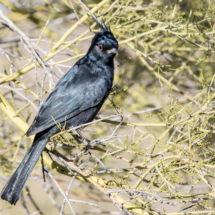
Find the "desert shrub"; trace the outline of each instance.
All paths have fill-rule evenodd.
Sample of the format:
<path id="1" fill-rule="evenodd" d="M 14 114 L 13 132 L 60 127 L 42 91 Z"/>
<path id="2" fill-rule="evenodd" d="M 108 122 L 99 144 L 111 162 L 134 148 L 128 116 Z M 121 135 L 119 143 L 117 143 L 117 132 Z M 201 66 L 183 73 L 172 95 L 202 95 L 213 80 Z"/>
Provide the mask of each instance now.
<path id="1" fill-rule="evenodd" d="M 215 21 L 214 16 L 215 8 L 214 1 L 183 0 L 169 1 L 120 0 L 87 1 L 83 3 L 75 0 L 50 1 L 8 1 L 0 0 L 0 53 L 0 126 L 0 174 L 2 187 L 14 171 L 29 147 L 33 139 L 24 135 L 43 101 L 56 83 L 86 51 L 95 32 L 99 30 L 85 6 L 89 7 L 99 20 L 109 24 L 120 45 L 119 52 L 115 62 L 115 79 L 111 94 L 94 121 L 88 126 L 83 134 L 95 145 L 90 154 L 84 154 L 83 147 L 73 128 L 66 132 L 62 127 L 62 132 L 53 136 L 43 154 L 45 167 L 48 171 L 44 184 L 41 163 L 37 164 L 25 188 L 17 209 L 29 214 L 36 210 L 40 214 L 97 214 L 165 214 L 169 215 L 190 214 L 214 214 L 215 153 L 214 142 L 214 116 L 215 112 L 214 105 L 215 90 L 214 83 L 214 33 Z M 1 200 L 1 214 L 15 214 L 13 207 Z M 97 205 L 104 207 L 97 209 L 91 209 Z"/>

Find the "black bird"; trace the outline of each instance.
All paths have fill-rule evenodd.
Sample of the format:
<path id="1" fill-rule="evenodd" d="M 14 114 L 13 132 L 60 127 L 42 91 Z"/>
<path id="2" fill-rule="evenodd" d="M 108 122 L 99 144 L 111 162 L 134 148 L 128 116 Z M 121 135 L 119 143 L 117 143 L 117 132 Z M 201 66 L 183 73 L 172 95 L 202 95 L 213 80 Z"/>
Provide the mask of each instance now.
<path id="1" fill-rule="evenodd" d="M 71 126 L 77 126 L 92 121 L 107 98 L 111 90 L 114 76 L 114 58 L 117 53 L 118 43 L 116 39 L 109 28 L 103 24 L 100 28 L 103 30 L 96 34 L 93 39 L 90 47 L 86 55 L 82 58 L 59 80 L 54 89 L 49 95 L 40 108 L 32 124 L 26 134 L 28 136 L 36 134 L 32 145 L 17 169 L 3 189 L 1 193 L 1 198 L 15 205 L 18 200 L 19 199 L 24 186 L 29 176 L 37 162 L 50 137 L 59 132 L 60 132 L 60 128 L 55 123 L 59 123 L 67 128 Z M 77 132 L 81 135 L 79 131 Z"/>

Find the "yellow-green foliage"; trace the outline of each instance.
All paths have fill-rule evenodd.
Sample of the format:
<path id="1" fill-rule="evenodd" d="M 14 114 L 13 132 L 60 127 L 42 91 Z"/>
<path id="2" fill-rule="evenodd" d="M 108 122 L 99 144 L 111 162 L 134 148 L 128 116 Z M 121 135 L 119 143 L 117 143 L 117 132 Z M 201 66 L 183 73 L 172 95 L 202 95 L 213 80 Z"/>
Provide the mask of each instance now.
<path id="1" fill-rule="evenodd" d="M 115 117 L 104 119 L 92 124 L 86 128 L 98 133 L 82 133 L 90 140 L 101 139 L 102 141 L 116 130 L 112 138 L 102 143 L 107 146 L 97 145 L 96 150 L 91 151 L 101 162 L 92 157 L 84 166 L 92 169 L 75 169 L 86 161 L 89 155 L 82 154 L 76 160 L 69 163 L 74 167 L 64 166 L 60 160 L 52 161 L 48 155 L 44 153 L 44 161 L 49 170 L 58 180 L 60 188 L 65 191 L 73 175 L 68 168 L 77 173 L 78 184 L 72 186 L 71 190 L 76 190 L 81 199 L 84 192 L 88 200 L 103 201 L 107 195 L 113 203 L 125 213 L 144 214 L 158 214 L 161 210 L 164 214 L 173 215 L 185 214 L 179 210 L 194 204 L 189 210 L 189 214 L 214 214 L 215 201 L 210 199 L 215 198 L 215 159 L 214 135 L 215 131 L 214 109 L 215 86 L 214 82 L 215 58 L 214 52 L 215 38 L 215 0 L 178 0 L 174 1 L 160 0 L 137 0 L 95 1 L 83 1 L 101 21 L 104 14 L 104 19 L 110 26 L 113 33 L 119 42 L 119 54 L 116 58 L 115 66 L 116 70 L 113 90 L 98 116 L 97 120 L 107 116 L 116 115 Z M 1 24 L 0 29 L 0 45 L 2 49 L 0 57 L 0 165 L 0 174 L 9 177 L 23 157 L 30 143 L 24 135 L 36 112 L 33 107 L 26 98 L 34 103 L 38 109 L 38 100 L 42 90 L 44 98 L 53 87 L 48 75 L 43 86 L 44 68 L 40 62 L 36 61 L 32 51 L 27 51 L 25 42 L 20 41 L 20 35 Z M 9 19 L 28 37 L 34 48 L 51 68 L 46 65 L 47 70 L 52 76 L 55 84 L 58 80 L 53 73 L 61 77 L 77 59 L 85 54 L 93 35 L 92 31 L 99 31 L 90 15 L 76 0 L 72 1 L 80 21 L 78 21 L 71 5 L 71 1 L 66 0 L 58 1 L 12 1 L 0 0 L 0 9 L 4 12 L 0 19 L 4 21 L 4 16 Z M 71 159 L 83 149 L 83 144 L 79 144 L 73 134 L 67 134 L 62 127 L 62 132 L 52 137 L 47 148 L 54 151 L 63 159 Z M 40 161 L 32 174 L 42 178 Z M 105 166 L 107 171 L 98 172 L 104 170 L 101 161 Z M 57 204 L 62 204 L 64 199 L 60 199 Z M 67 144 L 63 147 L 58 144 Z M 3 210 L 8 206 L 4 205 Z M 74 16 L 70 17 L 73 12 Z"/>

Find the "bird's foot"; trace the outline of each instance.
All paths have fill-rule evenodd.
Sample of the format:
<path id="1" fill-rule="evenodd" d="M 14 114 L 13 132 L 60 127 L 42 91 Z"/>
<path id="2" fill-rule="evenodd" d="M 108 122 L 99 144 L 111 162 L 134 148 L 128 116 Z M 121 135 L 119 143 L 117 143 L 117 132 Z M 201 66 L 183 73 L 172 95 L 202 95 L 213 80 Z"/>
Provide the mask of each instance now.
<path id="1" fill-rule="evenodd" d="M 87 145 L 85 146 L 90 145 L 91 141 L 89 140 L 84 138 L 83 141 L 84 145 Z"/>
<path id="2" fill-rule="evenodd" d="M 87 139 L 84 139 L 83 141 L 84 145 L 83 152 L 84 150 L 84 154 L 88 154 L 90 149 L 92 148 L 90 143 L 92 142 Z"/>

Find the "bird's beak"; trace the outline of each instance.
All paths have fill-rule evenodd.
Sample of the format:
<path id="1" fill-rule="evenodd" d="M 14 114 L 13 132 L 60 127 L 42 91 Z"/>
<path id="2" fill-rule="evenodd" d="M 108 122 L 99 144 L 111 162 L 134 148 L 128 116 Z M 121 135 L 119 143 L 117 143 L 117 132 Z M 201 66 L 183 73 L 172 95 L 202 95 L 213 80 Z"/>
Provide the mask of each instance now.
<path id="1" fill-rule="evenodd" d="M 109 54 L 118 54 L 118 52 L 116 48 L 111 48 L 113 49 L 107 50 L 108 55 Z"/>

